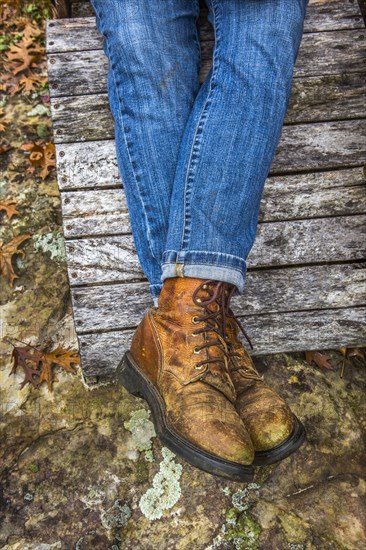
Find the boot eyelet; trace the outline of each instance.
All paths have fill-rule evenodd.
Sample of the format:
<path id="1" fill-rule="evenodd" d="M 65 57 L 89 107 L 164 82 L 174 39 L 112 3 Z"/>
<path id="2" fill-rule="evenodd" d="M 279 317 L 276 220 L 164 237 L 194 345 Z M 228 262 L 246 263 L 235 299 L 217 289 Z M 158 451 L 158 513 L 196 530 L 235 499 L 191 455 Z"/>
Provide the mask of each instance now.
<path id="1" fill-rule="evenodd" d="M 191 320 L 193 324 L 197 324 L 201 321 L 199 321 L 197 316 L 193 316 Z"/>
<path id="2" fill-rule="evenodd" d="M 195 347 L 193 351 L 194 354 L 199 354 L 201 350 L 197 347 Z"/>
<path id="3" fill-rule="evenodd" d="M 203 302 L 202 301 L 201 298 L 196 298 L 196 302 L 199 303 Z"/>
<path id="4" fill-rule="evenodd" d="M 204 284 L 202 287 L 202 289 L 206 290 L 207 288 L 207 284 Z"/>
<path id="5" fill-rule="evenodd" d="M 196 364 L 194 368 L 197 370 L 201 370 L 206 367 L 204 366 L 206 365 L 200 365 Z"/>
<path id="6" fill-rule="evenodd" d="M 198 334 L 200 333 L 195 332 L 197 331 L 192 331 L 191 335 L 195 337 L 200 335 Z"/>

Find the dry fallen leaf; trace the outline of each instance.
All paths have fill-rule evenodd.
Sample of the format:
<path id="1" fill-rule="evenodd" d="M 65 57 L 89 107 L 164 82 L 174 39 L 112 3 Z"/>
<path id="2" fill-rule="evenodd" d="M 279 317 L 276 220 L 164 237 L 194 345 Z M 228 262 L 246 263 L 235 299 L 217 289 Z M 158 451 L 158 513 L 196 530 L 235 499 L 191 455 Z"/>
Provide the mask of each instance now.
<path id="1" fill-rule="evenodd" d="M 55 147 L 53 143 L 42 144 L 38 141 L 32 143 L 26 143 L 21 146 L 21 149 L 25 151 L 29 151 L 29 155 L 28 159 L 31 164 L 31 166 L 28 170 L 29 173 L 33 173 L 38 168 L 42 168 L 40 175 L 43 180 L 48 176 L 49 172 L 52 168 L 56 166 L 55 151 Z"/>
<path id="2" fill-rule="evenodd" d="M 9 221 L 14 215 L 18 215 L 19 213 L 16 209 L 16 201 L 13 199 L 6 199 L 2 201 L 0 201 L 0 212 L 5 210 L 7 217 L 8 215 Z"/>
<path id="3" fill-rule="evenodd" d="M 14 75 L 31 68 L 39 59 L 40 55 L 44 53 L 44 49 L 41 45 L 36 43 L 35 39 L 43 32 L 38 28 L 29 23 L 26 27 L 22 38 L 17 44 L 11 44 L 5 55 L 5 60 L 9 71 Z"/>
<path id="4" fill-rule="evenodd" d="M 305 353 L 305 357 L 306 361 L 310 364 L 313 362 L 320 368 L 330 370 L 334 370 L 334 369 L 333 365 L 329 362 L 330 358 L 330 356 L 325 355 L 321 353 L 318 351 L 306 351 Z"/>
<path id="5" fill-rule="evenodd" d="M 39 388 L 43 381 L 46 381 L 49 391 L 52 391 L 54 379 L 53 366 L 59 365 L 71 374 L 76 374 L 76 369 L 74 365 L 80 364 L 80 358 L 77 351 L 58 347 L 54 350 L 49 352 L 45 352 L 28 344 L 22 347 L 14 346 L 12 355 L 13 365 L 9 375 L 16 373 L 18 367 L 22 368 L 25 375 L 24 379 L 20 385 L 20 390 L 25 384 L 30 383 L 34 388 Z"/>
<path id="6" fill-rule="evenodd" d="M 13 280 L 19 277 L 14 271 L 12 264 L 12 260 L 14 255 L 20 255 L 21 259 L 25 257 L 25 252 L 18 247 L 27 239 L 31 238 L 31 234 L 25 234 L 23 235 L 19 235 L 15 237 L 9 242 L 5 244 L 0 240 L 0 274 L 6 278 L 9 282 L 11 287 L 13 287 Z"/>

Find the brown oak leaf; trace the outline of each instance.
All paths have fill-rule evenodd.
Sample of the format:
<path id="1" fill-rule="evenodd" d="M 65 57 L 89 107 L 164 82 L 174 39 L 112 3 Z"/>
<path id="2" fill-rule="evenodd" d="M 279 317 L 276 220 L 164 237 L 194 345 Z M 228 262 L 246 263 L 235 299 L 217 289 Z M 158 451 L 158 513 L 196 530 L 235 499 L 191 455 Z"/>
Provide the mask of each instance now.
<path id="1" fill-rule="evenodd" d="M 334 370 L 334 369 L 333 365 L 328 361 L 331 359 L 330 356 L 323 354 L 318 351 L 306 351 L 305 353 L 305 357 L 306 361 L 310 364 L 313 362 L 320 368 L 330 370 Z"/>
<path id="2" fill-rule="evenodd" d="M 80 363 L 80 358 L 77 352 L 75 351 L 58 347 L 54 350 L 48 353 L 44 353 L 42 361 L 42 366 L 40 378 L 40 384 L 44 381 L 46 381 L 49 390 L 52 391 L 53 377 L 53 373 L 52 366 L 58 365 L 65 369 L 66 371 L 76 375 L 76 370 L 74 366 L 75 365 Z"/>
<path id="3" fill-rule="evenodd" d="M 62 367 L 68 372 L 72 374 L 76 374 L 76 369 L 74 365 L 80 364 L 80 357 L 77 351 L 58 347 L 54 350 L 49 352 L 39 350 L 31 345 L 27 345 L 22 347 L 14 346 L 12 357 L 14 363 L 9 375 L 15 373 L 18 367 L 22 368 L 25 375 L 24 379 L 20 385 L 22 389 L 26 383 L 31 383 L 36 389 L 45 381 L 50 392 L 53 388 L 54 376 L 53 367 L 57 365 Z"/>
<path id="4" fill-rule="evenodd" d="M 18 90 L 21 90 L 24 94 L 29 94 L 37 90 L 40 85 L 46 81 L 46 77 L 39 76 L 29 70 L 29 73 L 21 76 L 18 83 Z"/>
<path id="5" fill-rule="evenodd" d="M 21 259 L 25 257 L 25 252 L 18 247 L 27 239 L 31 238 L 31 234 L 25 234 L 23 235 L 19 235 L 15 237 L 9 242 L 5 244 L 0 240 L 0 274 L 6 278 L 9 282 L 12 288 L 14 279 L 18 278 L 13 268 L 12 261 L 14 255 L 20 255 Z"/>
<path id="6" fill-rule="evenodd" d="M 44 48 L 40 45 L 34 42 L 35 38 L 42 32 L 37 28 L 38 35 L 34 35 L 34 30 L 30 25 L 25 29 L 23 39 L 15 44 L 11 45 L 5 55 L 5 60 L 8 68 L 15 76 L 21 72 L 31 68 L 36 63 L 40 57 L 40 55 L 44 53 Z"/>
<path id="7" fill-rule="evenodd" d="M 38 141 L 32 143 L 26 143 L 21 146 L 21 150 L 29 151 L 29 155 L 28 159 L 32 166 L 28 170 L 28 172 L 33 173 L 36 168 L 42 168 L 40 175 L 43 180 L 48 176 L 51 169 L 56 166 L 55 151 L 55 147 L 53 143 L 42 144 Z"/>
<path id="8" fill-rule="evenodd" d="M 55 167 L 56 166 L 55 151 L 55 147 L 53 143 L 48 143 L 44 146 L 43 151 L 44 155 L 43 160 L 43 168 L 40 174 L 41 178 L 44 180 L 48 175 L 51 169 Z"/>
<path id="9" fill-rule="evenodd" d="M 21 390 L 25 384 L 30 383 L 36 388 L 40 386 L 40 376 L 41 372 L 39 366 L 39 364 L 42 358 L 42 353 L 38 350 L 27 344 L 25 347 L 14 346 L 12 356 L 13 365 L 9 375 L 15 374 L 18 367 L 22 368 L 25 375 L 24 379 L 19 386 Z"/>
<path id="10" fill-rule="evenodd" d="M 14 215 L 18 215 L 19 213 L 16 209 L 16 201 L 13 199 L 6 199 L 2 201 L 0 201 L 0 212 L 5 210 L 7 217 L 8 215 L 9 221 Z"/>

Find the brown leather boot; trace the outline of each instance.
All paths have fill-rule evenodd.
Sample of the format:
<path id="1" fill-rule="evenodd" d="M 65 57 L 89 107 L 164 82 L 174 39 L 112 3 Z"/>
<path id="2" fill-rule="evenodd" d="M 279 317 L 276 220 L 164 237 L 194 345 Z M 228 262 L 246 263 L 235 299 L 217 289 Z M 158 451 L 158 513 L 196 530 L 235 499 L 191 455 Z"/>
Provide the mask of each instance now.
<path id="1" fill-rule="evenodd" d="M 263 381 L 263 377 L 257 371 L 251 358 L 238 337 L 238 325 L 251 345 L 251 343 L 245 331 L 227 304 L 225 323 L 226 327 L 226 339 L 231 359 L 230 364 L 230 375 L 237 392 L 236 408 L 250 435 L 255 451 L 254 465 L 262 465 L 271 464 L 283 459 L 299 448 L 304 441 L 306 435 L 304 427 L 299 420 L 292 412 L 284 400 Z M 234 286 L 228 292 L 228 302 L 235 289 Z"/>
<path id="2" fill-rule="evenodd" d="M 134 333 L 130 350 L 124 356 L 117 369 L 117 378 L 130 392 L 146 399 L 151 409 L 157 435 L 170 449 L 193 465 L 211 473 L 239 481 L 252 479 L 254 451 L 249 435 L 235 408 L 236 392 L 228 371 L 229 356 L 222 330 L 220 298 L 224 293 L 227 283 L 184 277 L 165 279 L 157 306 L 149 309 Z M 208 283 L 212 291 L 212 296 L 205 293 Z"/>

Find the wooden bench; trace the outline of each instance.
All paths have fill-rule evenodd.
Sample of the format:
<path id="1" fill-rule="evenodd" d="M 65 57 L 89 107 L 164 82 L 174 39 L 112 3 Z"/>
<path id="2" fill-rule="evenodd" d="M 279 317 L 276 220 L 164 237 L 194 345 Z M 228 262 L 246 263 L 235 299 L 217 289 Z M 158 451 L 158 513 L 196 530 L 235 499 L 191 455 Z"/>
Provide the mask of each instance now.
<path id="1" fill-rule="evenodd" d="M 366 266 L 365 261 L 366 181 L 363 167 L 366 159 L 365 134 L 365 92 L 366 84 L 365 25 L 357 2 L 310 0 L 304 34 L 296 66 L 291 100 L 281 138 L 265 187 L 256 241 L 248 260 L 249 268 L 245 295 L 235 300 L 234 306 L 253 341 L 255 354 L 366 345 Z M 128 211 L 116 161 L 113 124 L 108 102 L 106 81 L 108 62 L 102 49 L 102 38 L 96 29 L 93 11 L 88 2 L 72 2 L 70 19 L 49 20 L 47 26 L 47 51 L 52 113 L 56 148 L 58 181 L 62 202 L 63 223 L 74 317 L 80 346 L 83 371 L 87 377 L 112 374 L 146 308 L 152 305 L 147 282 L 139 266 L 130 230 Z M 207 20 L 207 11 L 203 6 L 199 20 L 203 57 L 200 79 L 201 83 L 211 67 L 214 40 L 213 31 Z"/>

